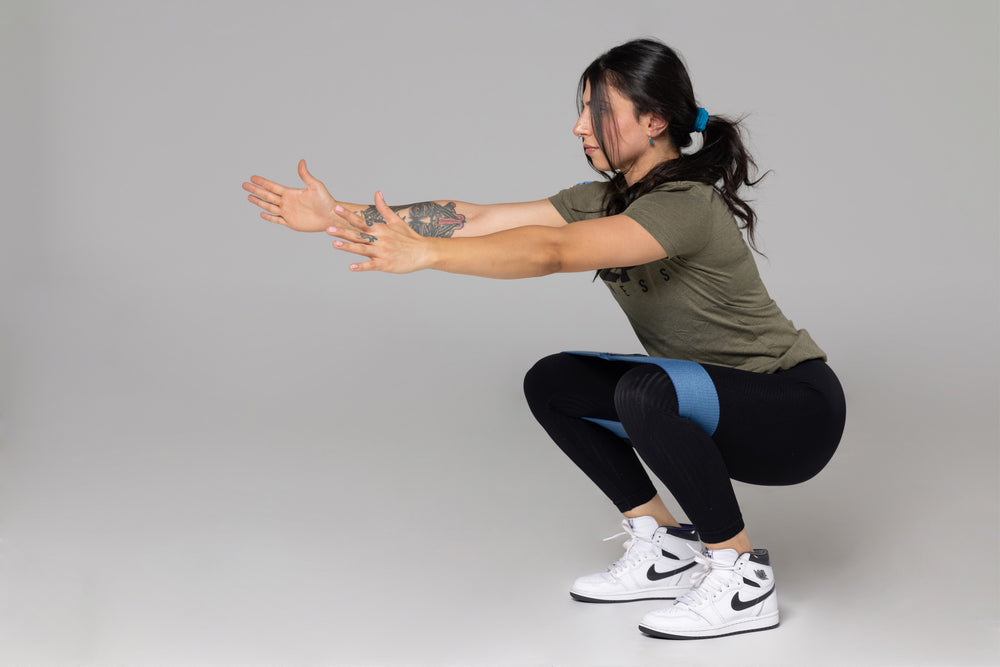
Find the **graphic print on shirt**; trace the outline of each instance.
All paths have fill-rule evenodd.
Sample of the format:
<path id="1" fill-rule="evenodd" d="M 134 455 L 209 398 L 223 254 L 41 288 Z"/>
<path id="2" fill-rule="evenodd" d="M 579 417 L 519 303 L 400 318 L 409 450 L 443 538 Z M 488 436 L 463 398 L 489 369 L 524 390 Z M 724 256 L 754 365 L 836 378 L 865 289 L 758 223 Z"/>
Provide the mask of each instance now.
<path id="1" fill-rule="evenodd" d="M 647 278 L 632 279 L 628 272 L 638 268 L 634 266 L 630 267 L 600 269 L 597 275 L 614 291 L 619 292 L 628 297 L 648 292 L 659 282 L 668 282 L 670 277 L 665 268 L 660 268 L 654 275 L 660 279 L 651 281 Z"/>

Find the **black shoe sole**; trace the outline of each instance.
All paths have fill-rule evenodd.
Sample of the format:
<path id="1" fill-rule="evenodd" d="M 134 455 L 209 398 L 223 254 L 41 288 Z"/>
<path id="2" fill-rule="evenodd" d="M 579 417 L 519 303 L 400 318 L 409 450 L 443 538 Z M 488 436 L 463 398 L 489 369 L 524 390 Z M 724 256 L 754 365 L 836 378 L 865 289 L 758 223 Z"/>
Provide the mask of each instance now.
<path id="1" fill-rule="evenodd" d="M 778 627 L 781 623 L 777 623 L 773 625 L 761 628 L 756 628 L 745 630 L 739 630 L 732 632 L 717 635 L 695 636 L 687 636 L 673 635 L 653 630 L 641 625 L 637 626 L 641 632 L 646 635 L 655 638 L 677 640 L 691 640 L 710 639 L 762 631 L 773 629 Z"/>
<path id="2" fill-rule="evenodd" d="M 675 600 L 677 597 L 647 597 L 622 600 L 610 600 L 593 598 L 570 592 L 570 597 L 577 601 L 590 603 L 611 604 L 635 602 L 653 600 Z"/>

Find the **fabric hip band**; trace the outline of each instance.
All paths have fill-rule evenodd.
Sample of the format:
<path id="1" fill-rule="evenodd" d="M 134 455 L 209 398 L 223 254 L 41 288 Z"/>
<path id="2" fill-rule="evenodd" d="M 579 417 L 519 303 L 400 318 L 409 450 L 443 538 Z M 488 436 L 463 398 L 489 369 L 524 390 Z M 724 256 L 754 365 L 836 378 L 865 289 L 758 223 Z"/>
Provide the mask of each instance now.
<path id="1" fill-rule="evenodd" d="M 718 426 L 720 412 L 718 396 L 715 386 L 707 372 L 700 364 L 692 361 L 670 359 L 638 355 L 619 355 L 599 352 L 581 351 L 567 351 L 566 353 L 581 356 L 595 357 L 607 360 L 654 364 L 663 369 L 668 375 L 674 387 L 677 399 L 679 415 L 692 420 L 711 436 Z M 604 427 L 621 437 L 628 438 L 627 433 L 621 423 L 616 421 L 584 417 L 584 419 Z"/>

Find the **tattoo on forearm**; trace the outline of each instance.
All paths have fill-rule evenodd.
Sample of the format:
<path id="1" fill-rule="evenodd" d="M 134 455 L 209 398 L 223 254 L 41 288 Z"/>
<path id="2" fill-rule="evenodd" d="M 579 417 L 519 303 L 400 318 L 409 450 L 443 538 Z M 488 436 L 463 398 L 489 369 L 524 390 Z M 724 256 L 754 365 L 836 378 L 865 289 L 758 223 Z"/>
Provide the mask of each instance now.
<path id="1" fill-rule="evenodd" d="M 385 221 L 382 215 L 373 204 L 361 212 L 365 219 L 367 226 L 371 227 L 373 224 L 378 223 L 384 224 Z M 410 207 L 408 206 L 390 206 L 390 209 L 397 213 L 402 210 Z"/>
<path id="2" fill-rule="evenodd" d="M 451 237 L 455 231 L 464 227 L 466 219 L 464 215 L 457 213 L 455 202 L 450 202 L 442 206 L 434 202 L 421 202 L 410 205 L 389 207 L 395 212 L 405 211 L 400 217 L 416 232 L 425 237 Z M 361 212 L 368 226 L 385 222 L 383 217 L 373 205 Z"/>

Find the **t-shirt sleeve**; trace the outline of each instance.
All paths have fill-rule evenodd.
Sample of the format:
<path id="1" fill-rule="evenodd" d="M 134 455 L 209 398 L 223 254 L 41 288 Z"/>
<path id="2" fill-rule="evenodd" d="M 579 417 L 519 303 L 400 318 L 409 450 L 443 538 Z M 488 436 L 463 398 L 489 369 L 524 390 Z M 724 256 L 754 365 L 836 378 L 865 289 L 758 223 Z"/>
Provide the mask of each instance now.
<path id="1" fill-rule="evenodd" d="M 656 190 L 640 197 L 629 206 L 623 213 L 637 222 L 644 228 L 660 243 L 669 258 L 694 255 L 709 243 L 711 232 L 711 215 L 709 202 L 704 200 L 697 188 L 672 183 L 670 189 Z"/>
<path id="2" fill-rule="evenodd" d="M 570 223 L 604 216 L 604 198 L 606 190 L 606 182 L 586 182 L 560 191 L 548 199 L 566 221 Z"/>

